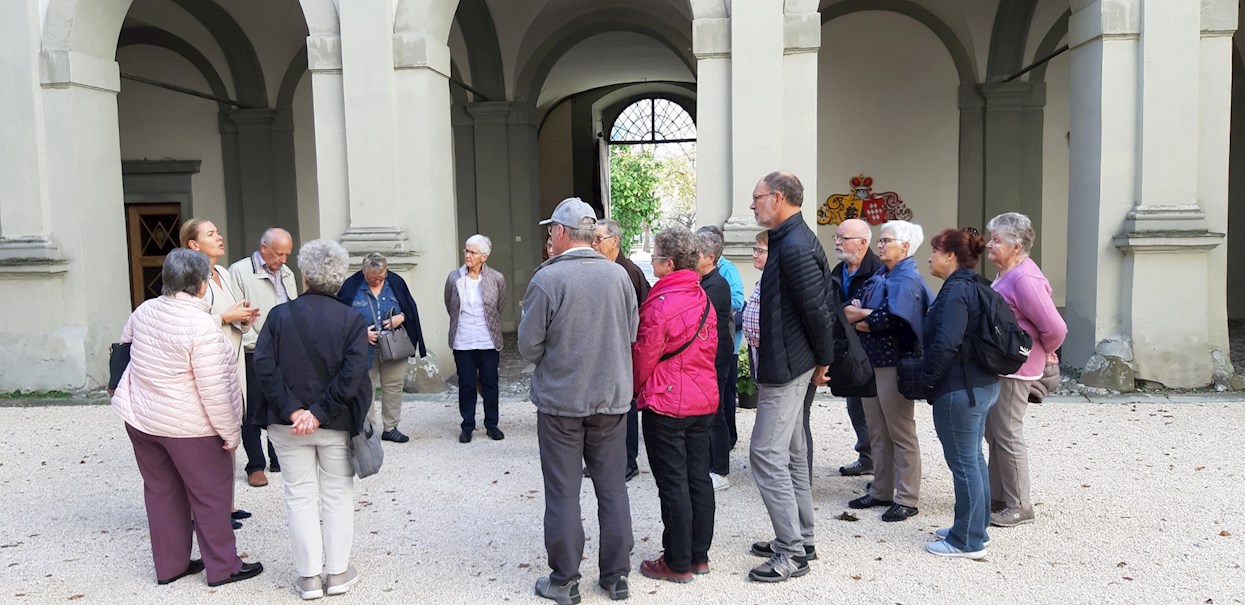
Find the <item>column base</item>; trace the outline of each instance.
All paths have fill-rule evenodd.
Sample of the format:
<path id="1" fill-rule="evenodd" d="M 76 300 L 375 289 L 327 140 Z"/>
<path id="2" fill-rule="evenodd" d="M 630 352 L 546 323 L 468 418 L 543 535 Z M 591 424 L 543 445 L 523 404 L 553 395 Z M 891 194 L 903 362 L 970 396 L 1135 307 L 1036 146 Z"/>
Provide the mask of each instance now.
<path id="1" fill-rule="evenodd" d="M 39 237 L 17 237 L 13 238 L 0 238 L 0 277 L 60 277 L 68 271 L 69 262 L 62 257 L 58 246 L 55 242 Z"/>
<path id="2" fill-rule="evenodd" d="M 382 254 L 386 257 L 388 269 L 401 272 L 412 269 L 418 265 L 420 253 L 409 249 L 408 240 L 405 230 L 399 227 L 351 227 L 342 234 L 340 241 L 350 254 L 350 261 L 353 268 L 360 267 L 366 255 L 375 252 Z"/>

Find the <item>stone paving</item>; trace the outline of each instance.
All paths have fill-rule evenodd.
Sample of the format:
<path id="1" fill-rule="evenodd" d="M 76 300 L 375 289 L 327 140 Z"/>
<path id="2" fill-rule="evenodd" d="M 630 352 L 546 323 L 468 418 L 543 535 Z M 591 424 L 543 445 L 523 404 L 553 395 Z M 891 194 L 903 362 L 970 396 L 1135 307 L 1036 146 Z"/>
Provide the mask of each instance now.
<path id="1" fill-rule="evenodd" d="M 814 479 L 819 559 L 809 575 L 773 586 L 748 582 L 745 572 L 761 560 L 747 554 L 748 543 L 772 535 L 745 456 L 754 413 L 740 412 L 740 445 L 733 456 L 732 487 L 718 494 L 712 573 L 684 586 L 654 581 L 632 573 L 632 601 L 638 603 L 1064 603 L 1245 603 L 1245 463 L 1239 453 L 1245 448 L 1245 404 L 1230 397 L 1205 395 L 1174 398 L 1156 396 L 1118 397 L 1091 403 L 1066 398 L 1030 407 L 1026 429 L 1031 447 L 1037 523 L 992 531 L 989 557 L 981 562 L 933 557 L 922 550 L 935 528 L 949 524 L 952 513 L 951 483 L 925 404 L 917 404 L 924 467 L 920 515 L 899 524 L 881 523 L 878 511 L 864 511 L 856 521 L 845 520 L 846 501 L 862 493 L 867 478 L 841 478 L 835 469 L 851 459 L 852 434 L 840 399 L 818 398 L 813 419 L 817 441 Z M 139 475 L 120 420 L 104 405 L 0 407 L 0 520 L 0 603 L 297 603 L 279 476 L 266 488 L 247 487 L 238 461 L 237 505 L 256 513 L 236 535 L 244 558 L 264 562 L 266 573 L 253 580 L 210 590 L 200 574 L 161 588 L 155 584 Z M 386 468 L 377 476 L 359 482 L 354 559 L 364 578 L 341 603 L 548 603 L 531 594 L 535 579 L 547 573 L 541 534 L 543 502 L 532 406 L 514 399 L 501 404 L 505 441 L 457 443 L 457 405 L 449 394 L 408 398 L 401 427 L 413 436 L 408 445 L 387 444 Z M 636 542 L 632 565 L 660 554 L 660 525 L 657 493 L 642 454 L 642 473 L 630 486 Z M 583 494 L 588 543 L 583 568 L 583 603 L 609 602 L 596 583 L 595 499 L 587 482 Z"/>

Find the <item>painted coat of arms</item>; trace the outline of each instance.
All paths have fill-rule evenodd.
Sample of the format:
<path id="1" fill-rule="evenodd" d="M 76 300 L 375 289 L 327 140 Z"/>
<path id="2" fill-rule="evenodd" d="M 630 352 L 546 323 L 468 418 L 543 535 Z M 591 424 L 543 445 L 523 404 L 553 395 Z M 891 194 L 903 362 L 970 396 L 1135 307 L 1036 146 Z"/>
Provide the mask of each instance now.
<path id="1" fill-rule="evenodd" d="M 831 195 L 818 209 L 818 224 L 839 224 L 848 219 L 859 218 L 873 225 L 878 225 L 890 220 L 911 220 L 913 213 L 895 192 L 873 193 L 873 178 L 861 174 L 850 179 L 851 193 Z"/>

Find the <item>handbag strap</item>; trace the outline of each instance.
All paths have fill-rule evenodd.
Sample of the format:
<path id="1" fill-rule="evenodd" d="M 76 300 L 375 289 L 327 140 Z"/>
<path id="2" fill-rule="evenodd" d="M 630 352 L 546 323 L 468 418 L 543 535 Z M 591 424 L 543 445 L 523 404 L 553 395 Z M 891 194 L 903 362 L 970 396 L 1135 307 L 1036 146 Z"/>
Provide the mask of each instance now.
<path id="1" fill-rule="evenodd" d="M 711 307 L 711 303 L 707 298 L 705 308 L 698 326 L 691 339 L 685 343 L 675 351 L 665 354 L 660 357 L 661 362 L 667 360 L 680 354 L 693 344 L 707 320 Z"/>

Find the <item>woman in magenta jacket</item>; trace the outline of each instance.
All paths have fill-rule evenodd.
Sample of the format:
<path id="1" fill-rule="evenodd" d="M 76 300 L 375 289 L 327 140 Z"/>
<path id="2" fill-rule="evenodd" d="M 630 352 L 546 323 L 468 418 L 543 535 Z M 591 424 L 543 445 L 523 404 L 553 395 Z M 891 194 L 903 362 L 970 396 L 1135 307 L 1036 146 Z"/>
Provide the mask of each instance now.
<path id="1" fill-rule="evenodd" d="M 656 235 L 652 264 L 658 280 L 641 308 L 638 335 L 633 347 L 633 367 L 637 406 L 643 415 L 643 430 L 648 458 L 661 500 L 664 555 L 642 562 L 640 572 L 647 577 L 686 583 L 696 574 L 709 573 L 708 556 L 714 525 L 714 493 L 709 474 L 710 452 L 709 431 L 718 406 L 718 390 L 714 363 L 717 344 L 716 319 L 696 271 L 699 255 L 696 237 L 687 228 L 673 227 Z"/>

